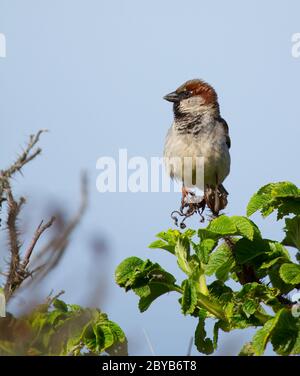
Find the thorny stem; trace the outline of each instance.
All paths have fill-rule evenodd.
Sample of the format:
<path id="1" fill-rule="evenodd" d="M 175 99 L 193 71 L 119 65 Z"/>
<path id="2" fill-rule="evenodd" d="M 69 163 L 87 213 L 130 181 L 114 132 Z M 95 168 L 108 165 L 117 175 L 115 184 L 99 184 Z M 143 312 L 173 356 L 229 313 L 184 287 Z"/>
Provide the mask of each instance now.
<path id="1" fill-rule="evenodd" d="M 222 320 L 227 321 L 227 319 L 222 307 L 218 303 L 214 302 L 213 302 L 205 295 L 201 293 L 198 293 L 198 306 L 201 306 L 199 307 L 204 308 L 216 317 Z"/>
<path id="2" fill-rule="evenodd" d="M 29 263 L 32 252 L 36 244 L 43 232 L 51 226 L 55 220 L 55 217 L 52 217 L 44 226 L 42 220 L 36 231 L 29 247 L 26 252 L 22 265 L 22 268 L 25 269 Z"/>
<path id="3" fill-rule="evenodd" d="M 0 209 L 2 203 L 6 201 L 7 203 L 7 230 L 9 241 L 10 258 L 8 271 L 6 274 L 6 278 L 4 290 L 6 301 L 8 301 L 15 291 L 31 273 L 27 268 L 33 250 L 40 236 L 46 229 L 52 225 L 54 219 L 52 219 L 45 225 L 40 224 L 36 232 L 28 249 L 26 250 L 24 259 L 22 261 L 20 254 L 21 242 L 19 239 L 20 235 L 17 223 L 19 214 L 22 206 L 25 202 L 25 200 L 22 196 L 17 202 L 14 197 L 10 184 L 10 180 L 15 173 L 20 172 L 21 174 L 23 166 L 32 160 L 42 152 L 40 148 L 33 150 L 39 140 L 40 136 L 45 130 L 41 130 L 35 135 L 31 135 L 28 143 L 24 151 L 10 167 L 5 170 L 0 171 Z"/>
<path id="4" fill-rule="evenodd" d="M 23 166 L 29 162 L 42 152 L 41 148 L 38 148 L 30 154 L 32 150 L 39 140 L 41 134 L 45 132 L 47 132 L 47 130 L 40 130 L 34 135 L 30 135 L 28 144 L 23 152 L 14 163 L 10 167 L 3 171 L 2 170 L 0 176 L 0 180 L 1 184 L 4 180 L 10 179 L 16 172 L 20 172 Z M 1 194 L 2 193 L 0 189 L 0 196 Z"/>
<path id="5" fill-rule="evenodd" d="M 224 312 L 222 308 L 218 303 L 214 302 L 211 301 L 207 296 L 200 292 L 198 292 L 198 302 L 197 304 L 198 308 L 204 308 L 208 311 L 213 315 L 218 318 L 226 321 L 226 317 Z M 177 291 L 178 293 L 183 294 L 183 290 L 178 286 L 177 285 L 172 287 L 173 291 Z"/>

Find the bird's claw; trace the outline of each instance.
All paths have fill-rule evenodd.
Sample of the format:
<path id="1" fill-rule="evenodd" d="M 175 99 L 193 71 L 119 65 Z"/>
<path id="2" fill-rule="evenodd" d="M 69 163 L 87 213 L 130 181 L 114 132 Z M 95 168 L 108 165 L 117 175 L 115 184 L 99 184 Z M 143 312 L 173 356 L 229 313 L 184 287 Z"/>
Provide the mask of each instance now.
<path id="1" fill-rule="evenodd" d="M 203 212 L 205 208 L 206 204 L 204 197 L 196 196 L 194 192 L 190 192 L 191 197 L 190 198 L 186 197 L 187 198 L 184 202 L 183 201 L 179 210 L 176 210 L 171 213 L 171 217 L 174 221 L 174 224 L 182 229 L 186 228 L 185 220 L 190 217 L 196 213 L 198 213 L 200 217 L 200 222 L 203 223 L 205 219 L 204 220 Z M 179 217 L 183 217 L 181 221 L 179 223 Z"/>

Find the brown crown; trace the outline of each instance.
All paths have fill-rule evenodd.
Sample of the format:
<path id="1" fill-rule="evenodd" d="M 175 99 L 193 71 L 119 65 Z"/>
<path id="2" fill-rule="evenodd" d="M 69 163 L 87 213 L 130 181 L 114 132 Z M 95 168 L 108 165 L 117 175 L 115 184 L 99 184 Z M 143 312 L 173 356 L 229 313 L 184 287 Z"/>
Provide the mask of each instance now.
<path id="1" fill-rule="evenodd" d="M 185 91 L 190 91 L 192 96 L 202 95 L 200 96 L 205 100 L 205 104 L 209 104 L 216 103 L 218 99 L 217 94 L 213 87 L 211 86 L 207 83 L 201 80 L 197 79 L 193 79 L 186 82 L 182 85 L 176 90 L 177 93 L 181 93 Z"/>

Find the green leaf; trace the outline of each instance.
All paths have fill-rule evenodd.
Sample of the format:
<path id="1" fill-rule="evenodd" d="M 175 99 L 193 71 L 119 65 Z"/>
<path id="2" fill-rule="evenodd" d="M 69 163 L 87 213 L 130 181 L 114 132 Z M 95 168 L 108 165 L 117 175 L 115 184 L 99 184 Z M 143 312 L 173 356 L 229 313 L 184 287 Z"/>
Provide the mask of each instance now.
<path id="1" fill-rule="evenodd" d="M 256 237 L 261 237 L 261 234 L 259 230 L 255 224 L 250 220 L 246 217 L 240 216 L 233 216 L 232 215 L 231 220 L 236 227 L 238 231 L 238 234 L 249 239 L 249 240 L 253 240 L 255 236 Z"/>
<path id="2" fill-rule="evenodd" d="M 179 230 L 176 230 L 170 229 L 166 231 L 163 231 L 157 234 L 156 237 L 165 241 L 168 243 L 172 244 L 175 246 L 176 243 L 181 234 Z"/>
<path id="3" fill-rule="evenodd" d="M 55 299 L 53 303 L 53 306 L 57 309 L 63 312 L 68 312 L 68 307 L 66 303 L 59 299 Z"/>
<path id="4" fill-rule="evenodd" d="M 210 275 L 217 274 L 218 279 L 223 280 L 223 281 L 227 279 L 228 274 L 234 265 L 234 260 L 231 249 L 229 247 L 226 243 L 222 243 L 211 255 L 208 263 L 205 267 L 205 273 L 210 276 Z"/>
<path id="5" fill-rule="evenodd" d="M 108 323 L 112 333 L 114 337 L 114 344 L 105 350 L 109 355 L 115 355 L 113 356 L 119 355 L 128 356 L 127 346 L 127 342 L 126 337 L 124 333 L 120 327 L 115 322 L 108 320 Z"/>
<path id="6" fill-rule="evenodd" d="M 156 249 L 162 249 L 166 250 L 171 253 L 174 254 L 174 250 L 175 246 L 167 243 L 165 241 L 161 240 L 157 240 L 153 242 L 149 245 L 149 248 Z"/>
<path id="7" fill-rule="evenodd" d="M 196 345 L 198 351 L 202 353 L 208 355 L 214 352 L 214 346 L 212 341 L 210 338 L 206 338 L 205 324 L 205 320 L 199 317 L 199 321 L 195 332 L 195 347 Z"/>
<path id="8" fill-rule="evenodd" d="M 234 252 L 237 260 L 240 264 L 244 264 L 257 257 L 258 256 L 268 252 L 270 249 L 268 241 L 260 239 L 256 239 L 253 241 L 251 241 L 245 238 L 240 238 L 236 243 L 234 248 Z"/>
<path id="9" fill-rule="evenodd" d="M 289 355 L 293 350 L 297 340 L 298 332 L 297 323 L 296 319 L 292 316 L 290 312 L 286 310 L 282 310 L 278 315 L 279 316 L 272 334 L 271 341 L 274 350 L 277 354 L 282 355 Z"/>
<path id="10" fill-rule="evenodd" d="M 246 299 L 242 306 L 242 309 L 244 313 L 245 313 L 248 318 L 255 313 L 259 305 L 259 303 L 252 299 Z"/>
<path id="11" fill-rule="evenodd" d="M 281 219 L 284 216 L 292 213 L 296 214 L 300 214 L 300 193 L 297 187 L 293 184 L 289 182 L 280 182 L 276 183 L 271 183 L 261 188 L 251 199 L 248 205 L 247 210 L 248 217 L 258 210 L 260 210 L 261 214 L 265 217 L 272 213 L 274 210 L 278 210 L 277 219 Z"/>
<path id="12" fill-rule="evenodd" d="M 253 349 L 256 355 L 262 355 L 264 352 L 271 335 L 274 328 L 278 319 L 278 317 L 269 320 L 265 323 L 263 327 L 256 332 L 252 340 L 252 343 Z"/>
<path id="13" fill-rule="evenodd" d="M 192 237 L 196 234 L 196 230 L 189 229 L 182 233 L 181 232 L 177 230 L 169 229 L 168 231 L 161 232 L 156 235 L 156 237 L 160 239 L 153 242 L 149 245 L 149 248 L 154 248 L 163 249 L 168 251 L 173 254 L 175 253 L 175 247 L 177 243 L 178 239 L 186 239 L 191 240 Z"/>
<path id="14" fill-rule="evenodd" d="M 181 305 L 182 311 L 184 315 L 188 314 L 192 314 L 194 312 L 197 305 L 197 289 L 195 285 L 195 282 L 188 279 L 187 279 L 182 282 L 183 295 L 181 299 Z"/>
<path id="15" fill-rule="evenodd" d="M 84 344 L 90 351 L 95 352 L 97 351 L 96 345 L 97 346 L 95 334 L 93 328 L 93 326 L 91 322 L 88 322 L 88 323 L 85 327 L 81 337 L 81 339 Z"/>
<path id="16" fill-rule="evenodd" d="M 177 258 L 177 262 L 182 271 L 188 275 L 190 275 L 192 272 L 188 262 L 190 255 L 190 245 L 188 240 L 183 238 L 184 239 L 178 239 L 177 243 L 175 247 L 175 254 Z"/>
<path id="17" fill-rule="evenodd" d="M 294 247 L 300 250 L 300 216 L 295 216 L 295 217 L 291 219 L 287 218 L 285 220 L 285 226 L 284 230 L 286 234 L 285 239 L 281 242 L 285 245 Z"/>
<path id="18" fill-rule="evenodd" d="M 155 282 L 151 282 L 144 288 L 134 289 L 134 290 L 140 297 L 139 304 L 139 308 L 140 312 L 142 312 L 146 311 L 154 300 L 160 296 L 171 291 L 174 291 L 173 286 L 167 285 L 169 284 L 164 284 Z"/>
<path id="19" fill-rule="evenodd" d="M 218 346 L 219 330 L 222 326 L 222 322 L 221 321 L 217 321 L 214 326 L 213 333 L 213 346 L 214 350 L 216 350 Z"/>
<path id="20" fill-rule="evenodd" d="M 136 278 L 137 270 L 142 266 L 144 262 L 140 259 L 137 257 L 131 257 L 124 260 L 124 261 L 120 263 L 115 272 L 115 280 L 118 285 L 125 288 L 126 290 L 129 289 L 134 282 Z"/>
<path id="21" fill-rule="evenodd" d="M 200 268 L 200 264 L 201 264 L 199 259 L 197 255 L 195 254 L 194 254 L 189 257 L 188 265 L 191 270 L 191 276 L 193 275 L 197 278 L 199 276 Z"/>
<path id="22" fill-rule="evenodd" d="M 93 325 L 93 329 L 95 336 L 95 348 L 92 350 L 99 353 L 101 353 L 107 348 L 113 345 L 114 341 L 114 337 L 112 332 L 109 326 L 101 323 L 96 323 Z"/>
<path id="23" fill-rule="evenodd" d="M 200 228 L 198 231 L 198 235 L 201 241 L 205 240 L 206 239 L 212 239 L 216 241 L 220 239 L 222 236 L 217 233 L 214 232 L 209 230 L 206 228 Z"/>
<path id="24" fill-rule="evenodd" d="M 285 309 L 281 309 L 276 313 L 275 317 L 269 320 L 264 324 L 263 328 L 257 331 L 253 338 L 253 348 L 257 356 L 258 355 L 263 355 L 266 346 L 270 339 L 274 349 L 278 354 L 283 355 L 288 355 L 292 351 L 295 344 L 297 340 L 298 331 L 296 323 L 296 319 L 292 317 L 291 313 Z"/>
<path id="25" fill-rule="evenodd" d="M 291 214 L 300 215 L 300 196 L 296 196 L 298 197 L 291 197 L 277 198 L 275 204 L 278 209 L 277 220 L 282 219 L 282 218 Z"/>
<path id="26" fill-rule="evenodd" d="M 280 182 L 278 183 L 274 183 L 272 186 L 272 196 L 274 197 L 278 196 L 283 197 L 292 197 L 297 196 L 299 195 L 299 191 L 296 185 L 290 182 Z"/>
<path id="27" fill-rule="evenodd" d="M 116 273 L 116 282 L 127 291 L 131 289 L 140 297 L 139 306 L 140 311 L 142 312 L 148 309 L 152 302 L 158 297 L 165 293 L 172 291 L 178 291 L 179 287 L 175 285 L 176 280 L 173 275 L 167 272 L 157 263 L 153 263 L 149 260 L 143 261 L 135 257 L 124 260 L 117 268 Z"/>
<path id="28" fill-rule="evenodd" d="M 209 291 L 211 296 L 215 298 L 220 302 L 223 303 L 227 303 L 231 301 L 233 297 L 233 292 L 231 288 L 227 286 L 222 282 L 218 280 L 216 280 L 208 286 Z"/>
<path id="29" fill-rule="evenodd" d="M 262 195 L 257 193 L 255 193 L 251 198 L 247 206 L 247 208 L 246 213 L 248 217 L 252 215 L 259 210 L 261 210 L 266 204 L 270 202 L 271 198 L 271 195 L 267 194 Z"/>
<path id="30" fill-rule="evenodd" d="M 281 266 L 279 272 L 280 276 L 285 283 L 291 284 L 295 285 L 300 283 L 300 266 L 296 264 L 292 263 L 286 263 L 282 265 Z"/>
<path id="31" fill-rule="evenodd" d="M 183 236 L 188 238 L 189 239 L 190 239 L 196 235 L 197 231 L 192 229 L 187 229 L 186 231 L 182 233 Z"/>
<path id="32" fill-rule="evenodd" d="M 284 257 L 288 260 L 290 259 L 289 254 L 286 248 L 280 243 L 276 241 L 274 241 L 268 240 L 270 249 L 269 255 L 270 255 L 274 257 Z"/>
<path id="33" fill-rule="evenodd" d="M 280 293 L 286 294 L 293 290 L 295 286 L 294 285 L 285 283 L 280 276 L 279 272 L 280 268 L 280 265 L 275 264 L 273 267 L 268 270 L 269 277 L 273 287 L 278 289 L 282 292 Z"/>
<path id="34" fill-rule="evenodd" d="M 244 284 L 241 290 L 236 294 L 236 297 L 244 302 L 244 305 L 247 301 L 248 300 L 255 301 L 255 299 L 258 299 L 258 302 L 262 301 L 266 303 L 268 303 L 273 300 L 279 295 L 280 291 L 276 288 L 269 287 L 260 283 L 255 282 Z M 251 309 L 250 307 L 249 310 Z"/>
<path id="35" fill-rule="evenodd" d="M 279 266 L 282 262 L 286 262 L 288 260 L 284 257 L 280 256 L 272 259 L 268 261 L 263 262 L 260 267 L 260 269 L 268 269 L 275 265 L 275 264 L 279 264 Z"/>
<path id="36" fill-rule="evenodd" d="M 224 215 L 221 215 L 211 221 L 207 228 L 209 231 L 223 236 L 226 235 L 234 235 L 237 231 L 237 229 L 233 221 L 228 217 Z"/>
<path id="37" fill-rule="evenodd" d="M 207 264 L 209 259 L 209 255 L 215 247 L 217 243 L 216 240 L 207 238 L 201 241 L 199 245 L 197 245 L 196 252 L 196 253 L 202 263 Z"/>
<path id="38" fill-rule="evenodd" d="M 114 322 L 110 320 L 108 320 L 108 323 L 112 332 L 114 336 L 114 340 L 116 341 L 123 342 L 126 340 L 126 337 L 123 331 L 120 327 L 119 325 Z"/>
<path id="39" fill-rule="evenodd" d="M 293 348 L 290 353 L 292 355 L 299 355 L 300 353 L 300 329 L 298 326 L 298 334 Z"/>
<path id="40" fill-rule="evenodd" d="M 93 310 L 93 317 L 85 326 L 79 339 L 79 342 L 82 342 L 91 352 L 96 354 L 100 354 L 107 351 L 108 349 L 115 348 L 120 345 L 126 343 L 126 339 L 124 334 L 120 327 L 115 323 L 107 318 L 107 315 L 101 313 L 97 310 Z M 76 346 L 76 340 L 75 343 Z"/>

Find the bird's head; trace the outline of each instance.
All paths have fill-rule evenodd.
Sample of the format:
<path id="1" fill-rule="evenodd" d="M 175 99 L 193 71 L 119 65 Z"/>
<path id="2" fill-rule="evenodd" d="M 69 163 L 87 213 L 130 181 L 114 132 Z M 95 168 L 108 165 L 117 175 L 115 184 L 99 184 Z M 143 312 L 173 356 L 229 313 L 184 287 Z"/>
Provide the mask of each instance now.
<path id="1" fill-rule="evenodd" d="M 218 101 L 217 94 L 213 87 L 201 80 L 197 79 L 193 79 L 186 82 L 174 91 L 164 96 L 164 99 L 170 102 L 174 103 L 174 108 L 175 116 L 194 115 L 196 116 L 204 112 L 209 111 L 218 111 Z"/>

